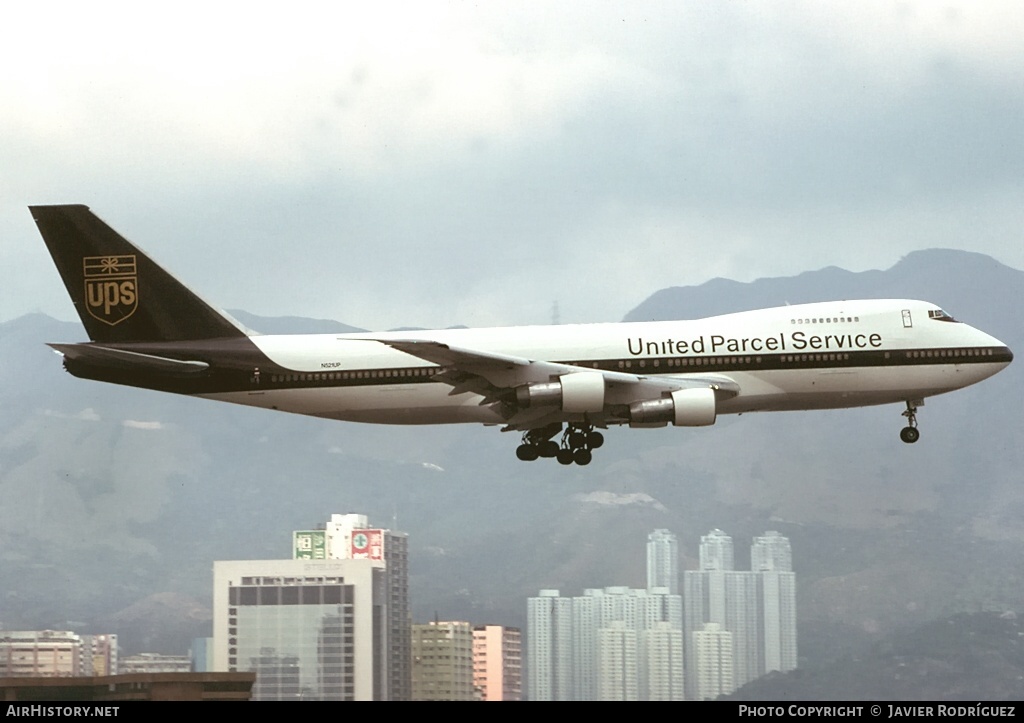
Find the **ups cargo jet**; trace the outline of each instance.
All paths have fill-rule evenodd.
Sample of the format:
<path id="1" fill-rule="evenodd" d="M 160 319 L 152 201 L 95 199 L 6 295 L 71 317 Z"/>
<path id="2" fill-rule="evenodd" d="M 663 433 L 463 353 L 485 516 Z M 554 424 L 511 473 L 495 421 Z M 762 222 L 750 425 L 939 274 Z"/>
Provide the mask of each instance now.
<path id="1" fill-rule="evenodd" d="M 90 343 L 49 345 L 63 355 L 66 370 L 78 377 L 338 420 L 392 424 L 480 423 L 522 433 L 518 459 L 556 458 L 562 464 L 588 465 L 608 426 L 652 427 L 713 425 L 718 414 L 838 408 L 905 402 L 903 442 L 919 440 L 916 415 L 925 398 L 975 384 L 1005 368 L 1013 359 L 1010 349 L 998 339 L 955 319 L 932 303 L 909 300 L 852 300 L 780 307 L 685 321 L 306 335 L 258 335 L 206 303 L 82 205 L 31 206 L 31 211 L 90 338 Z"/>

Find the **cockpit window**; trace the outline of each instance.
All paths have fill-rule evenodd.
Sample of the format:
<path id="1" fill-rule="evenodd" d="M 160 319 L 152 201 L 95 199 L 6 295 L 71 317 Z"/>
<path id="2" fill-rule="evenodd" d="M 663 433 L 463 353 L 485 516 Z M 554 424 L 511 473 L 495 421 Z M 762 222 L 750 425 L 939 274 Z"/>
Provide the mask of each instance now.
<path id="1" fill-rule="evenodd" d="M 958 323 L 957 320 L 946 312 L 940 309 L 929 310 L 929 318 L 941 321 Z"/>

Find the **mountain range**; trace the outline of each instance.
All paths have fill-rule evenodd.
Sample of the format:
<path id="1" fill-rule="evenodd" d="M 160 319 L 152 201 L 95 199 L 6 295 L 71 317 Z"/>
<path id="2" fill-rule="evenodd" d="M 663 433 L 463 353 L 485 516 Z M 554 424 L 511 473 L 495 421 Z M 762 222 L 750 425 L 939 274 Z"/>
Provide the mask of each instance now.
<path id="1" fill-rule="evenodd" d="M 710 429 L 611 430 L 591 466 L 516 461 L 517 436 L 475 426 L 401 428 L 366 426 L 293 416 L 73 379 L 44 341 L 84 341 L 81 325 L 30 314 L 0 324 L 0 629 L 73 629 L 79 632 L 119 632 L 125 651 L 185 652 L 191 637 L 209 634 L 213 560 L 287 557 L 293 529 L 307 529 L 336 512 L 363 512 L 374 524 L 410 534 L 411 596 L 415 620 L 456 619 L 525 626 L 526 598 L 544 587 L 579 595 L 584 588 L 644 584 L 646 534 L 658 527 L 677 533 L 684 567 L 695 568 L 700 536 L 717 527 L 733 536 L 738 569 L 749 563 L 750 538 L 771 529 L 790 537 L 798 583 L 798 624 L 801 667 L 820 668 L 899 630 L 961 612 L 1014 609 L 1024 596 L 1024 532 L 1022 363 L 973 388 L 928 400 L 919 413 L 922 440 L 913 446 L 900 443 L 901 407 L 723 417 Z M 833 268 L 747 283 L 716 279 L 702 285 L 660 290 L 627 314 L 625 320 L 693 318 L 762 307 L 841 298 L 921 298 L 1019 349 L 1024 348 L 1019 300 L 1024 299 L 1024 273 L 972 252 L 932 250 L 911 253 L 890 269 L 855 273 Z M 353 330 L 340 322 L 300 319 L 265 319 L 233 311 L 248 326 L 268 333 Z"/>

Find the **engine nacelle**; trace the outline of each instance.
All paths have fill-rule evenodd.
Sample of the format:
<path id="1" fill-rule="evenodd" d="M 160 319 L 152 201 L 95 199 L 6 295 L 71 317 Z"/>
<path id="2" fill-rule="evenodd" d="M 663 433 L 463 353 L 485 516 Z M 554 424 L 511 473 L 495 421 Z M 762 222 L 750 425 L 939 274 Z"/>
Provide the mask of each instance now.
<path id="1" fill-rule="evenodd" d="M 716 420 L 716 403 L 714 391 L 709 388 L 695 388 L 673 391 L 669 397 L 659 399 L 634 402 L 630 406 L 630 423 L 640 425 L 663 424 L 670 422 L 676 426 L 704 426 L 713 425 Z"/>
<path id="2" fill-rule="evenodd" d="M 516 398 L 521 409 L 545 405 L 560 405 L 562 411 L 569 413 L 594 413 L 603 411 L 605 403 L 605 378 L 600 372 L 578 372 L 562 375 L 557 382 L 531 384 L 516 388 Z"/>

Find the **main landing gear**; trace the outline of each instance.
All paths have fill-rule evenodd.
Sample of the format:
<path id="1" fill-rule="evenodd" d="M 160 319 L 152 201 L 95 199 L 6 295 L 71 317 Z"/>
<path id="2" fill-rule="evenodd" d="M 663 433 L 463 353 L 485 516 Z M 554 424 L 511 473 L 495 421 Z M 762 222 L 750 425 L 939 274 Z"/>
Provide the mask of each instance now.
<path id="1" fill-rule="evenodd" d="M 901 414 L 908 419 L 908 426 L 902 429 L 900 433 L 901 440 L 905 443 L 911 444 L 917 442 L 920 437 L 920 433 L 917 427 L 916 413 L 919 406 L 923 406 L 923 400 L 907 400 L 907 409 Z"/>
<path id="2" fill-rule="evenodd" d="M 524 432 L 522 443 L 516 450 L 517 458 L 523 461 L 532 461 L 542 457 L 548 458 L 555 457 L 560 464 L 567 465 L 574 463 L 584 466 L 592 461 L 592 451 L 602 446 L 604 441 L 604 436 L 588 423 L 568 425 L 559 444 L 552 439 L 562 428 L 560 423 Z"/>

